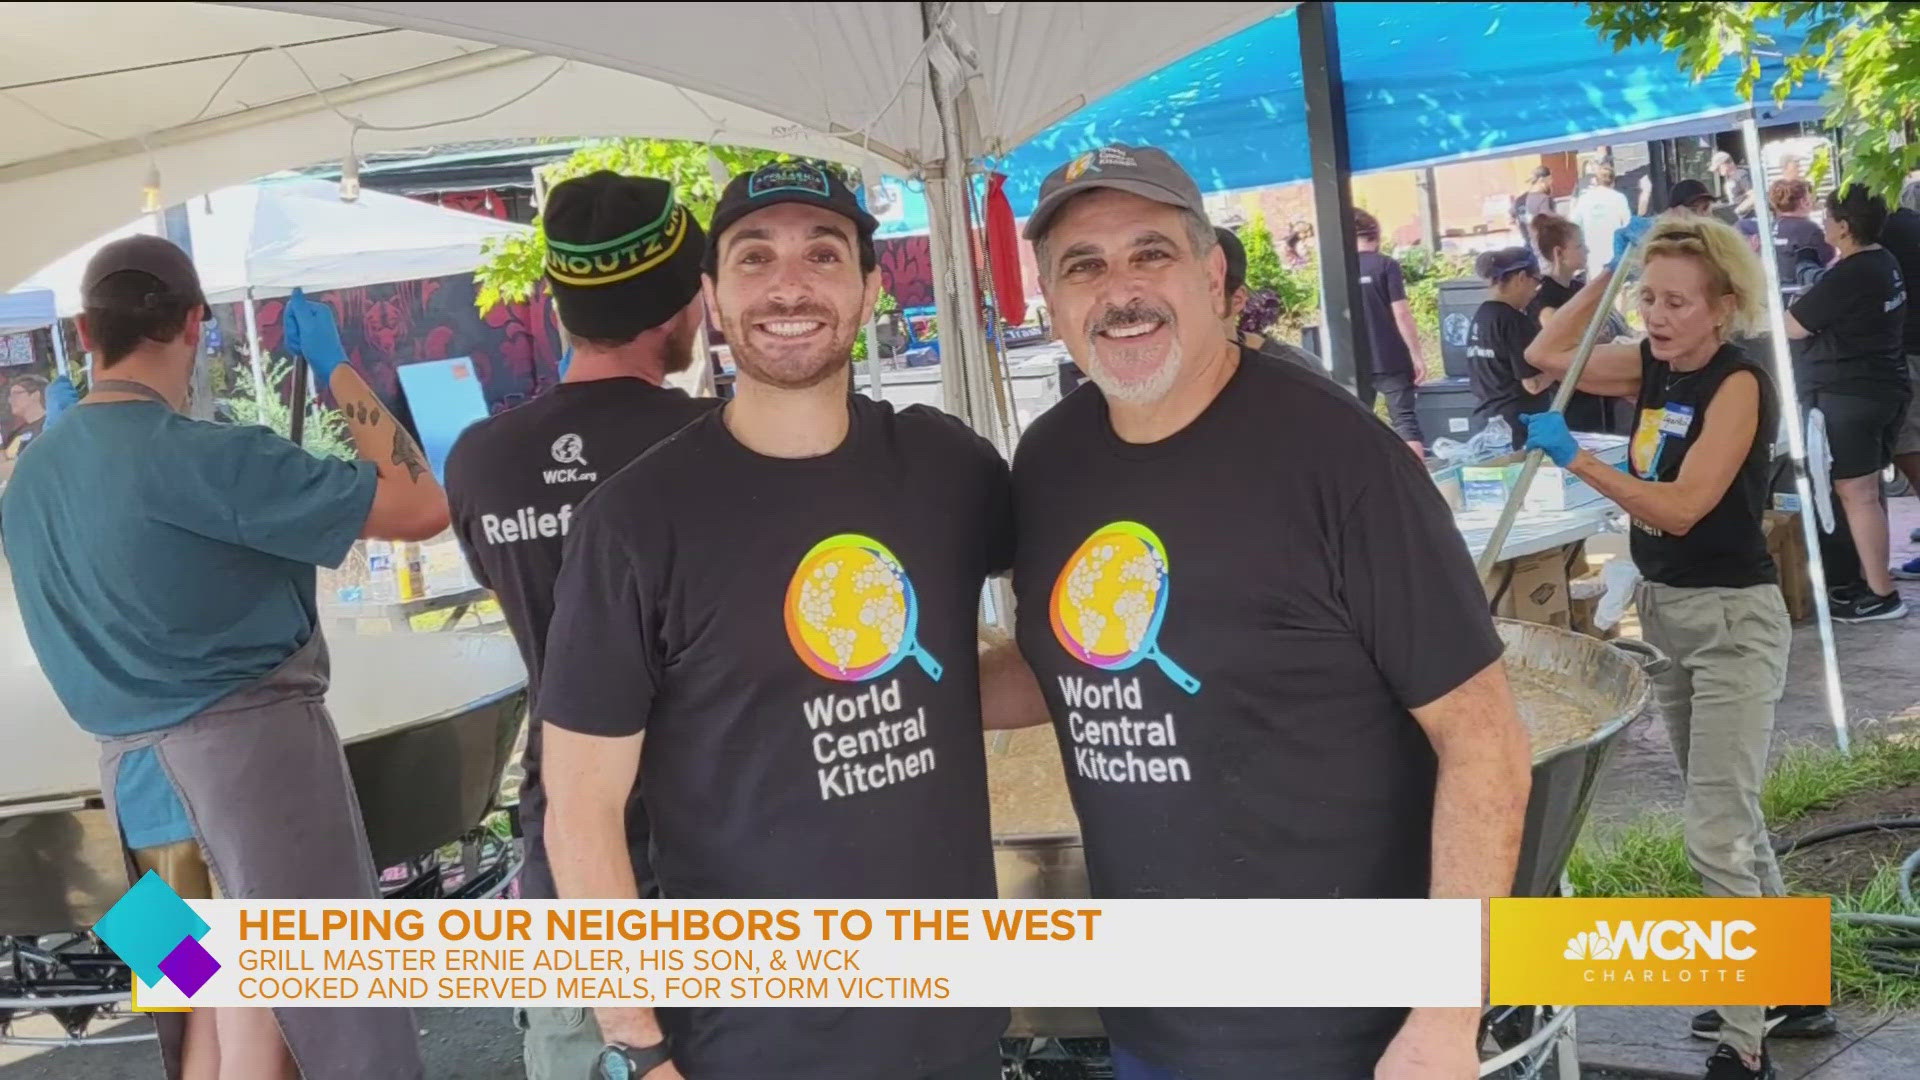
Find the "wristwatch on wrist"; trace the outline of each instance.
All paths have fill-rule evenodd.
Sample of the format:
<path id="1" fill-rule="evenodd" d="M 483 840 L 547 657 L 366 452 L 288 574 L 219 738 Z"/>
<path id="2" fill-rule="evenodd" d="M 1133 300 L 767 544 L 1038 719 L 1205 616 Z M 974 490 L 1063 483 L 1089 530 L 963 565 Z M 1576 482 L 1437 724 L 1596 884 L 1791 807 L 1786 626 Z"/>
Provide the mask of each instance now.
<path id="1" fill-rule="evenodd" d="M 636 1048 L 614 1043 L 605 1046 L 598 1057 L 593 1080 L 639 1080 L 654 1070 L 672 1061 L 667 1041 L 663 1040 L 650 1046 Z"/>

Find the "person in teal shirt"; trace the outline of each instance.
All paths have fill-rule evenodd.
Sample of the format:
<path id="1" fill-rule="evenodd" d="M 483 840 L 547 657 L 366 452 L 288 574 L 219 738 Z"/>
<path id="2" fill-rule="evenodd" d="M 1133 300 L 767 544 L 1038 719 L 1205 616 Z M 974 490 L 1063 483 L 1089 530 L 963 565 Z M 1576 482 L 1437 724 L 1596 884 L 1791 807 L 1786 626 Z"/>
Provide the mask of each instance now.
<path id="1" fill-rule="evenodd" d="M 97 359 L 88 396 L 51 422 L 0 496 L 0 533 L 27 636 L 43 671 L 72 720 L 102 746 L 102 787 L 136 871 L 155 871 L 184 897 L 375 898 L 378 890 L 336 733 L 323 707 L 327 667 L 315 603 L 315 567 L 340 565 L 359 537 L 425 540 L 447 527 L 446 500 L 413 441 L 346 362 L 331 309 L 295 294 L 286 307 L 287 341 L 339 403 L 362 461 L 319 459 L 263 427 L 212 424 L 182 415 L 208 307 L 187 254 L 161 238 L 136 235 L 101 248 L 83 275 L 82 337 Z M 418 1042 L 404 1009 L 369 1021 L 383 1010 L 281 1010 L 214 1009 L 161 1024 L 166 1059 L 176 1075 L 273 1078 L 305 1075 L 419 1076 Z M 275 830 L 302 838 L 296 854 L 277 841 Z"/>

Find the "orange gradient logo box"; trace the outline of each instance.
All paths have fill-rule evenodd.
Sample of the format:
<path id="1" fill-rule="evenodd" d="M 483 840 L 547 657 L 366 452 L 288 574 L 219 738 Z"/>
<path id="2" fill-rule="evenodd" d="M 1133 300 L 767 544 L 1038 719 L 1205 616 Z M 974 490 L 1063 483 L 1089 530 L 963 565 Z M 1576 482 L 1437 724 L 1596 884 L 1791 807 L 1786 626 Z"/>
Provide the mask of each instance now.
<path id="1" fill-rule="evenodd" d="M 1511 899 L 1492 900 L 1490 928 L 1490 997 L 1493 1004 L 1718 1006 L 1830 1002 L 1830 900 L 1825 898 L 1707 899 Z"/>

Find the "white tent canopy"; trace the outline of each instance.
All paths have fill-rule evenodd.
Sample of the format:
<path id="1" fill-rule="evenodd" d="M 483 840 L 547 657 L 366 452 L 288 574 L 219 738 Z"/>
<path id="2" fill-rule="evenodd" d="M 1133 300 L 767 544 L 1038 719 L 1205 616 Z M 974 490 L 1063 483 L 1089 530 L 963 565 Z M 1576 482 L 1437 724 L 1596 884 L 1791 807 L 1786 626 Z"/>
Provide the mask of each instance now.
<path id="1" fill-rule="evenodd" d="M 350 137 L 359 152 L 480 138 L 636 135 L 759 146 L 904 171 L 935 166 L 945 158 L 925 61 L 960 53 L 972 109 L 969 153 L 1006 149 L 1109 90 L 1289 5 L 1242 2 L 1155 4 L 953 2 L 942 6 L 951 29 L 929 48 L 919 3 L 569 4 L 0 4 L 8 30 L 0 45 L 0 210 L 9 222 L 9 242 L 0 253 L 0 290 L 128 217 L 155 168 L 172 202 L 288 167 L 346 157 Z"/>
<path id="2" fill-rule="evenodd" d="M 53 291 L 42 289 L 0 294 L 0 334 L 9 334 L 50 326 L 58 319 Z"/>
<path id="3" fill-rule="evenodd" d="M 217 303 L 241 300 L 250 288 L 257 297 L 281 295 L 296 287 L 317 291 L 437 277 L 473 271 L 483 261 L 482 246 L 489 238 L 526 233 L 530 228 L 376 191 L 364 191 L 356 202 L 341 201 L 337 183 L 301 178 L 228 187 L 188 202 L 193 256 L 209 301 Z M 123 226 L 66 255 L 27 280 L 23 288 L 53 291 L 62 317 L 80 311 L 80 280 L 86 264 L 98 247 L 128 234 L 157 231 L 150 217 Z"/>

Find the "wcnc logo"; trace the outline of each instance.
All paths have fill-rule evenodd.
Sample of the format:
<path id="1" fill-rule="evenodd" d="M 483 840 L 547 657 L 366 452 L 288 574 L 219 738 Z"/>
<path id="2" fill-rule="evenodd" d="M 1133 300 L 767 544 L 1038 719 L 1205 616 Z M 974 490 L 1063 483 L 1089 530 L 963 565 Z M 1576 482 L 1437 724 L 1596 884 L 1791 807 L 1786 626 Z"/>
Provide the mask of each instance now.
<path id="1" fill-rule="evenodd" d="M 165 977 L 186 996 L 192 997 L 220 970 L 220 964 L 199 944 L 210 928 L 156 873 L 149 871 L 96 923 L 95 932 L 133 971 L 147 986 L 158 986 Z"/>
<path id="2" fill-rule="evenodd" d="M 1646 960 L 1649 955 L 1663 961 L 1702 960 L 1745 962 L 1754 958 L 1757 950 L 1743 943 L 1757 931 L 1755 925 L 1747 920 L 1713 921 L 1704 926 L 1694 921 L 1662 920 L 1656 921 L 1606 923 L 1596 920 L 1594 930 L 1580 932 L 1569 939 L 1563 953 L 1563 959 L 1578 961 Z"/>

